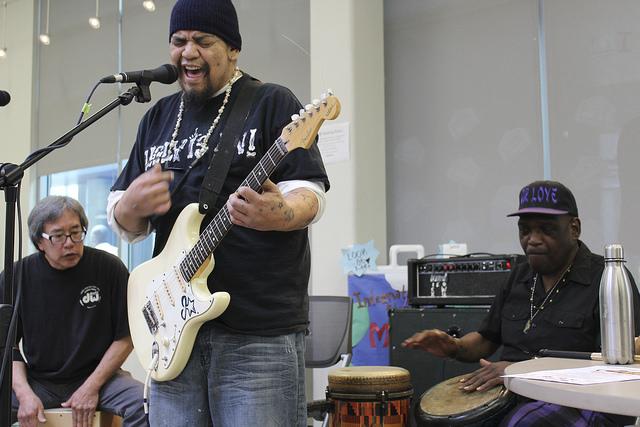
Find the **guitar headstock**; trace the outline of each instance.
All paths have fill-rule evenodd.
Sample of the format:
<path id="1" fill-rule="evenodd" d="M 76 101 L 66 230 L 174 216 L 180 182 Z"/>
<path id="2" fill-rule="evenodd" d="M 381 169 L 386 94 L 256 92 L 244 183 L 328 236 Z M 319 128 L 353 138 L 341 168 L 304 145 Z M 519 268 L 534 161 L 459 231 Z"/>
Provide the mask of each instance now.
<path id="1" fill-rule="evenodd" d="M 326 120 L 333 120 L 340 114 L 340 102 L 329 89 L 326 94 L 322 94 L 321 98 L 313 100 L 311 104 L 307 104 L 299 113 L 292 116 L 292 122 L 287 125 L 283 130 L 280 137 L 286 144 L 287 150 L 291 151 L 296 148 L 302 148 L 307 149 L 312 145 L 322 123 Z"/>

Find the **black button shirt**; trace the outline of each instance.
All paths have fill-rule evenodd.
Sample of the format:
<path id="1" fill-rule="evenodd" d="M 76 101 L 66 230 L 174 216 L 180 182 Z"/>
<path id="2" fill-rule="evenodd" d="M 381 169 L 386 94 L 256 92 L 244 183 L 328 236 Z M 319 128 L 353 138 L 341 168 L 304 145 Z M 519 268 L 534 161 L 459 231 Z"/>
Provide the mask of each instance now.
<path id="1" fill-rule="evenodd" d="M 535 316 L 527 333 L 522 332 L 530 316 L 530 298 L 534 274 L 528 263 L 517 264 L 514 269 L 496 297 L 488 315 L 484 320 L 478 332 L 484 337 L 495 343 L 503 346 L 501 360 L 512 361 L 519 361 L 532 358 L 540 349 L 595 352 L 600 352 L 599 286 L 604 266 L 604 257 L 591 253 L 584 243 L 579 242 L 579 249 L 566 281 L 558 285 L 559 292 L 550 296 L 543 309 Z M 633 286 L 634 303 L 635 331 L 640 331 L 640 298 L 633 277 L 628 273 Z M 546 296 L 540 277 L 534 295 L 534 303 L 538 308 Z"/>

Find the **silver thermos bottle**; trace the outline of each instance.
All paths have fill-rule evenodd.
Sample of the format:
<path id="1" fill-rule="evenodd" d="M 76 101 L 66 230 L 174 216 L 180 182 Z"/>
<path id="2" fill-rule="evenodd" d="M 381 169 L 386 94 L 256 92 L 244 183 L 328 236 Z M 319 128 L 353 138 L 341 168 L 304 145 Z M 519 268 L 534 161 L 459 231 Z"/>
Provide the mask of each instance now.
<path id="1" fill-rule="evenodd" d="M 634 344 L 634 318 L 632 288 L 627 272 L 623 265 L 624 261 L 623 247 L 619 244 L 605 245 L 605 267 L 600 281 L 599 298 L 601 339 L 603 360 L 609 364 L 630 364 L 634 362 L 635 349 Z"/>

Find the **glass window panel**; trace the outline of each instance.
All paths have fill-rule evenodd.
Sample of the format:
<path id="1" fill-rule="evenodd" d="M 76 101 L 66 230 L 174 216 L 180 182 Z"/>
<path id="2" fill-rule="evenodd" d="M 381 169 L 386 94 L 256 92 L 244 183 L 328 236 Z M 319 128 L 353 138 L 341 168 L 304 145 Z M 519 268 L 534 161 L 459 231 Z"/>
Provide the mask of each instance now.
<path id="1" fill-rule="evenodd" d="M 41 177 L 40 182 L 40 198 L 50 195 L 68 196 L 78 200 L 84 208 L 89 221 L 89 225 L 85 245 L 101 249 L 119 256 L 130 269 L 151 258 L 153 246 L 153 234 L 142 242 L 132 245 L 122 242 L 107 224 L 106 207 L 109 190 L 117 175 L 116 163 L 98 166 L 57 173 Z"/>
<path id="2" fill-rule="evenodd" d="M 387 0 L 385 6 L 386 144 L 388 237 L 389 243 L 421 243 L 428 252 L 435 252 L 438 244 L 452 240 L 468 243 L 469 251 L 520 252 L 515 222 L 504 217 L 516 208 L 518 191 L 524 184 L 542 176 L 543 166 L 540 126 L 537 27 L 538 20 L 537 1 L 478 0 L 474 1 L 456 0 L 395 1 Z"/>
<path id="3" fill-rule="evenodd" d="M 640 229 L 635 221 L 640 215 L 640 200 L 636 195 L 639 180 L 637 162 L 640 157 L 640 36 L 637 27 L 640 16 L 640 3 L 630 0 L 620 0 L 603 2 L 595 0 L 566 0 L 561 2 L 545 1 L 545 19 L 547 42 L 551 154 L 552 176 L 565 183 L 574 190 L 582 222 L 582 238 L 595 253 L 603 253 L 604 244 L 618 242 L 624 245 L 627 265 L 637 278 L 640 264 Z"/>

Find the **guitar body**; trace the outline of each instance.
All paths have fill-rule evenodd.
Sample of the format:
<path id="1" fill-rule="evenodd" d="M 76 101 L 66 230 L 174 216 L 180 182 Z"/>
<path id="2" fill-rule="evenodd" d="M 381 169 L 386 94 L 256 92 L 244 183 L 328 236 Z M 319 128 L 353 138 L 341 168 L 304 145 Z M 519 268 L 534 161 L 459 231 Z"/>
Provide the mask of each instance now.
<path id="1" fill-rule="evenodd" d="M 192 203 L 184 208 L 176 220 L 164 249 L 159 255 L 135 268 L 130 276 L 128 284 L 128 312 L 131 335 L 136 353 L 143 367 L 151 368 L 151 377 L 157 381 L 166 381 L 175 378 L 182 370 L 188 361 L 198 330 L 203 323 L 217 317 L 225 311 L 231 298 L 227 292 L 210 293 L 207 287 L 207 278 L 214 266 L 214 260 L 212 255 L 201 265 L 189 282 L 185 280 L 180 268 L 180 263 L 198 241 L 200 228 L 203 217 L 199 212 L 197 203 Z"/>
<path id="2" fill-rule="evenodd" d="M 138 266 L 130 275 L 128 287 L 128 312 L 131 335 L 136 353 L 142 365 L 150 371 L 150 376 L 157 381 L 168 381 L 179 375 L 189 358 L 198 330 L 203 323 L 219 316 L 228 306 L 231 297 L 225 292 L 209 293 L 206 279 L 214 268 L 213 252 L 232 225 L 226 205 L 221 208 L 204 230 L 200 233 L 203 216 L 199 213 L 197 202 L 184 207 L 174 224 L 166 245 L 162 252 L 153 259 Z M 281 135 L 271 146 L 240 186 L 250 187 L 258 193 L 265 181 L 289 152 L 297 148 L 307 149 L 312 145 L 322 123 L 336 118 L 340 111 L 340 102 L 330 92 L 328 97 L 324 93 L 321 100 L 315 100 L 293 117 L 293 121 L 284 128 Z"/>

